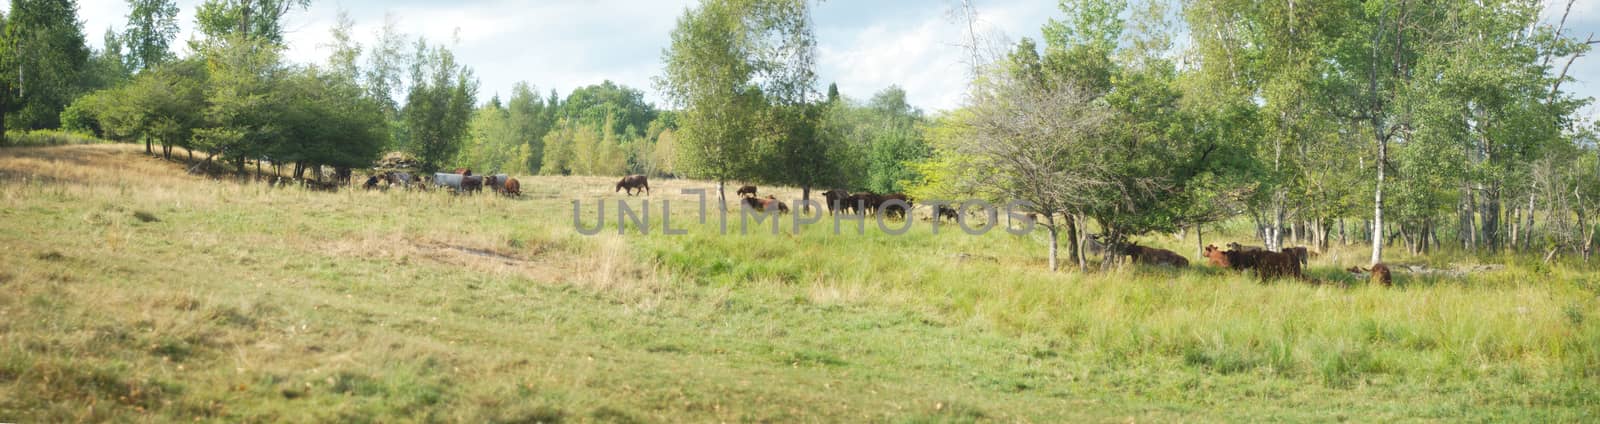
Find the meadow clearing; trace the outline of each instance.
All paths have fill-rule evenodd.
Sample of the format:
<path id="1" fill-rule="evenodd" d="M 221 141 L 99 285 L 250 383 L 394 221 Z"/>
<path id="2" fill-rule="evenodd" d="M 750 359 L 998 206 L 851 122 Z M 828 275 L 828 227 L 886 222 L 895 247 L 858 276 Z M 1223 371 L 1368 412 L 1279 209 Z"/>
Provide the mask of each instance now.
<path id="1" fill-rule="evenodd" d="M 391 421 L 545 422 L 878 421 L 896 422 L 1227 421 L 1593 421 L 1600 412 L 1600 284 L 1593 266 L 1531 257 L 1445 254 L 1387 259 L 1451 270 L 1496 263 L 1506 267 L 1461 276 L 1397 273 L 1393 289 L 1369 285 L 1340 270 L 1365 261 L 1365 246 L 1340 246 L 1311 260 L 1309 274 L 1337 284 L 1257 283 L 1252 277 L 1204 267 L 1190 240 L 1148 235 L 1139 241 L 1184 253 L 1198 267 L 1182 270 L 1128 266 L 1104 273 L 1048 272 L 1042 230 L 1026 236 L 932 231 L 920 220 L 904 236 L 888 236 L 868 224 L 867 235 L 833 235 L 829 224 L 794 233 L 724 234 L 688 219 L 672 221 L 686 236 L 606 232 L 586 237 L 573 229 L 571 201 L 627 198 L 602 177 L 522 177 L 524 197 L 349 189 L 331 193 L 190 176 L 180 164 L 147 157 L 134 145 L 98 145 L 0 149 L 0 408 L 0 422 L 215 420 L 228 422 Z M 653 180 L 651 199 L 693 202 L 679 190 L 713 186 L 701 181 Z M 763 189 L 763 194 L 797 198 L 799 190 Z M 1239 230 L 1214 239 L 1249 242 Z"/>

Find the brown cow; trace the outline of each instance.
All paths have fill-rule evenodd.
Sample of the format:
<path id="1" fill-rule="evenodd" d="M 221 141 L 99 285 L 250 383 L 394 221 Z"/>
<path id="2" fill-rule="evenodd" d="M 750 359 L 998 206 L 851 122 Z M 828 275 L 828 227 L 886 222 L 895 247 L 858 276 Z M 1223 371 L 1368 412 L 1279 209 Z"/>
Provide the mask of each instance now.
<path id="1" fill-rule="evenodd" d="M 649 189 L 647 177 L 643 175 L 629 175 L 621 179 L 616 185 L 616 191 L 621 191 L 626 189 L 629 196 L 633 195 L 636 189 L 642 190 L 645 194 L 649 194 Z"/>
<path id="2" fill-rule="evenodd" d="M 1223 268 L 1232 268 L 1231 264 L 1226 253 L 1218 248 L 1214 245 L 1208 245 L 1204 247 L 1203 256 L 1208 259 L 1208 264 L 1211 266 Z"/>
<path id="3" fill-rule="evenodd" d="M 1231 249 L 1222 252 L 1229 267 L 1236 271 L 1240 271 L 1256 269 L 1259 261 L 1260 254 L 1266 252 L 1260 251 L 1254 251 L 1250 252 Z"/>
<path id="4" fill-rule="evenodd" d="M 753 185 L 743 185 L 736 191 L 736 195 L 742 197 L 746 197 L 747 194 L 749 197 L 757 197 L 757 187 Z"/>
<path id="5" fill-rule="evenodd" d="M 934 219 L 942 220 L 947 218 L 951 220 L 959 221 L 959 213 L 957 207 L 946 205 L 938 205 L 935 211 Z"/>
<path id="6" fill-rule="evenodd" d="M 1302 246 L 1298 247 L 1287 247 L 1280 250 L 1284 253 L 1288 253 L 1294 255 L 1298 260 L 1302 266 L 1302 267 L 1308 264 L 1309 250 L 1305 247 Z"/>
<path id="7" fill-rule="evenodd" d="M 468 175 L 464 174 L 461 180 L 461 191 L 469 193 L 478 192 L 482 192 L 484 185 L 484 177 Z"/>
<path id="8" fill-rule="evenodd" d="M 508 196 L 516 196 L 520 197 L 520 182 L 514 178 L 508 178 L 501 186 L 499 189 L 501 194 Z"/>
<path id="9" fill-rule="evenodd" d="M 1258 276 L 1263 283 L 1273 279 L 1288 277 L 1305 280 L 1299 260 L 1293 254 L 1267 251 L 1245 252 L 1255 256 L 1256 263 L 1255 267 Z"/>
<path id="10" fill-rule="evenodd" d="M 1376 282 L 1386 287 L 1392 286 L 1392 276 L 1389 267 L 1383 263 L 1377 263 L 1371 268 L 1372 276 L 1372 281 Z"/>
<path id="11" fill-rule="evenodd" d="M 876 212 L 882 201 L 882 196 L 869 192 L 862 192 L 853 194 L 846 198 L 847 210 L 855 214 L 871 214 Z"/>
<path id="12" fill-rule="evenodd" d="M 770 195 L 766 198 L 745 197 L 742 202 L 750 208 L 760 212 L 764 212 L 771 208 L 775 208 L 781 214 L 790 212 L 788 206 L 780 201 L 776 200 L 774 196 Z"/>
<path id="13" fill-rule="evenodd" d="M 471 176 L 472 174 L 471 170 L 468 168 L 458 168 L 452 173 L 459 174 L 465 176 Z"/>
<path id="14" fill-rule="evenodd" d="M 1188 260 L 1182 256 L 1169 250 L 1139 246 L 1135 243 L 1131 243 L 1124 247 L 1123 253 L 1133 258 L 1134 263 L 1149 265 L 1163 265 L 1183 268 L 1189 265 Z"/>

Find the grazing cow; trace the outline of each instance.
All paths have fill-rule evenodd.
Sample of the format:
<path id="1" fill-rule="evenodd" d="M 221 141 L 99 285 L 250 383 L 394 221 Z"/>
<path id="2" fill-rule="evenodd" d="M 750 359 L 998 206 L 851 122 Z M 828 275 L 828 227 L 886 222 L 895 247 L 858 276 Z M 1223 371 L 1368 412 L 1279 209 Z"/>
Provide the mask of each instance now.
<path id="1" fill-rule="evenodd" d="M 508 196 L 516 196 L 520 197 L 520 182 L 514 178 L 507 178 L 499 189 L 499 193 Z"/>
<path id="2" fill-rule="evenodd" d="M 1187 259 L 1180 255 L 1169 250 L 1140 246 L 1135 243 L 1130 243 L 1126 246 L 1124 246 L 1123 253 L 1131 257 L 1134 263 L 1149 265 L 1163 265 L 1181 268 L 1187 267 L 1189 264 Z"/>
<path id="3" fill-rule="evenodd" d="M 757 197 L 757 187 L 753 185 L 743 185 L 736 191 L 736 195 L 742 197 Z"/>
<path id="4" fill-rule="evenodd" d="M 370 175 L 363 185 L 363 188 L 370 191 L 371 190 L 378 188 L 379 178 L 377 175 Z"/>
<path id="5" fill-rule="evenodd" d="M 1222 252 L 1229 267 L 1236 271 L 1240 271 L 1256 269 L 1261 253 L 1266 253 L 1263 251 L 1241 251 L 1233 249 Z"/>
<path id="6" fill-rule="evenodd" d="M 483 190 L 485 177 L 481 176 L 463 175 L 460 185 L 462 191 L 469 193 L 481 192 Z"/>
<path id="7" fill-rule="evenodd" d="M 1211 266 L 1223 268 L 1232 268 L 1231 264 L 1226 253 L 1218 248 L 1214 245 L 1208 245 L 1204 247 L 1203 256 L 1208 259 L 1208 264 Z"/>
<path id="8" fill-rule="evenodd" d="M 501 192 L 502 186 L 510 177 L 506 174 L 496 174 L 484 176 L 484 183 L 489 189 L 497 193 Z"/>
<path id="9" fill-rule="evenodd" d="M 1291 254 L 1295 256 L 1303 267 L 1308 264 L 1309 250 L 1305 247 L 1302 246 L 1298 247 L 1287 247 L 1282 249 L 1282 252 Z"/>
<path id="10" fill-rule="evenodd" d="M 643 175 L 629 175 L 621 179 L 616 185 L 614 192 L 626 189 L 628 195 L 631 197 L 636 189 L 649 195 L 649 189 L 647 177 Z"/>
<path id="11" fill-rule="evenodd" d="M 837 213 L 838 210 L 850 210 L 850 205 L 844 203 L 848 201 L 850 194 L 844 190 L 835 189 L 822 192 L 823 197 L 827 200 L 830 215 Z"/>
<path id="12" fill-rule="evenodd" d="M 1248 252 L 1258 252 L 1265 251 L 1265 249 L 1261 247 L 1257 246 L 1248 246 L 1242 245 L 1236 242 L 1231 242 L 1227 245 L 1231 251 Z"/>
<path id="13" fill-rule="evenodd" d="M 895 193 L 886 195 L 879 197 L 878 205 L 886 216 L 904 219 L 909 209 L 912 205 L 912 200 L 907 196 L 901 193 Z M 885 205 L 885 203 L 892 200 L 898 200 L 905 203 L 904 207 L 897 205 Z"/>
<path id="14" fill-rule="evenodd" d="M 958 208 L 947 205 L 938 205 L 935 211 L 935 219 L 942 220 L 947 218 L 951 220 L 959 221 L 959 217 Z"/>

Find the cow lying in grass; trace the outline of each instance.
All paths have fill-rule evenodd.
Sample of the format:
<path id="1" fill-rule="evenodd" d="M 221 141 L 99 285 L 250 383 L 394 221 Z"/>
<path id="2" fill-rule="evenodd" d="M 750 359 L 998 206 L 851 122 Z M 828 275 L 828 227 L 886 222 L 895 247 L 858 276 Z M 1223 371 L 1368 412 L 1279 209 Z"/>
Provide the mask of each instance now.
<path id="1" fill-rule="evenodd" d="M 1392 273 L 1385 263 L 1377 263 L 1369 269 L 1355 266 L 1345 269 L 1349 272 L 1358 276 L 1365 274 L 1370 273 L 1369 280 L 1373 283 L 1388 287 L 1393 286 Z"/>
<path id="2" fill-rule="evenodd" d="M 1289 277 L 1314 283 L 1319 282 L 1304 276 L 1299 258 L 1292 253 L 1274 252 L 1259 249 L 1251 250 L 1231 249 L 1224 252 L 1213 245 L 1209 245 L 1204 248 L 1204 254 L 1212 266 L 1225 267 L 1238 271 L 1254 270 L 1261 281 L 1265 282 L 1270 280 Z M 1239 246 L 1236 242 L 1229 246 Z"/>

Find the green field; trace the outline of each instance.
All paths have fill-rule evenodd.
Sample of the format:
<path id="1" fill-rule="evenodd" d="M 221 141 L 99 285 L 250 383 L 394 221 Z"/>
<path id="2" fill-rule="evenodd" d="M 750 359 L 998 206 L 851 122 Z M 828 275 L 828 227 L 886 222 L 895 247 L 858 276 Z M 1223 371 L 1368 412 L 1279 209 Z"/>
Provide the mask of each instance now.
<path id="1" fill-rule="evenodd" d="M 1373 287 L 1339 270 L 1364 261 L 1364 246 L 1341 246 L 1310 261 L 1310 274 L 1334 284 L 1257 283 L 1252 277 L 1201 267 L 1186 270 L 1127 268 L 1091 274 L 1046 271 L 1043 231 L 1022 238 L 997 231 L 978 238 L 947 229 L 934 236 L 920 219 L 906 236 L 832 234 L 828 225 L 793 234 L 724 235 L 686 219 L 673 221 L 689 235 L 580 235 L 572 228 L 571 200 L 619 199 L 610 178 L 527 177 L 522 199 L 394 191 L 325 193 L 185 175 L 180 165 L 146 157 L 132 144 L 0 149 L 0 422 L 215 420 L 227 422 L 394 421 L 539 422 L 886 421 L 890 422 L 1233 421 L 1490 421 L 1591 422 L 1600 418 L 1600 284 L 1592 267 L 1517 257 L 1388 258 L 1445 269 L 1500 263 L 1507 267 L 1460 276 L 1398 272 L 1396 288 Z M 709 183 L 658 180 L 651 199 L 690 202 L 679 190 Z M 1185 252 L 1195 263 L 1194 241 L 1158 235 L 1140 241 Z"/>

